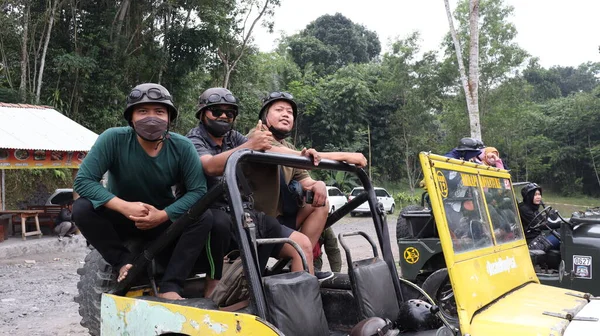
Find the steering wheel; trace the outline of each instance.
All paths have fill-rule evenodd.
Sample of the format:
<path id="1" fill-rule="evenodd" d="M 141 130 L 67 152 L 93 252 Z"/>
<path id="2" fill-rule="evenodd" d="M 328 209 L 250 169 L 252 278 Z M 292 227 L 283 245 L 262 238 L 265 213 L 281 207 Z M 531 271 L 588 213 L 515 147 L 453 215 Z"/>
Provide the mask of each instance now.
<path id="1" fill-rule="evenodd" d="M 540 226 L 545 226 L 550 232 L 553 236 L 557 238 L 561 243 L 563 241 L 562 240 L 560 236 L 556 231 L 556 230 L 551 228 L 547 223 L 548 218 L 550 218 L 550 212 L 553 208 L 551 206 L 547 206 L 541 211 L 532 219 L 530 223 L 534 223 L 537 218 L 543 213 L 546 213 L 546 220 L 542 220 L 538 223 L 535 225 L 530 227 L 530 229 L 536 229 L 542 227 Z M 558 217 L 564 222 L 568 224 L 559 214 L 558 213 Z"/>
<path id="2" fill-rule="evenodd" d="M 535 223 L 536 219 L 542 215 L 542 214 L 546 213 L 547 218 L 548 217 L 550 213 L 549 211 L 553 209 L 552 208 L 551 206 L 547 206 L 535 216 L 534 217 L 530 222 L 531 223 Z M 545 221 L 539 221 L 539 223 L 537 223 L 534 225 L 529 227 L 529 229 L 537 229 L 542 226 L 547 226 L 545 223 Z"/>

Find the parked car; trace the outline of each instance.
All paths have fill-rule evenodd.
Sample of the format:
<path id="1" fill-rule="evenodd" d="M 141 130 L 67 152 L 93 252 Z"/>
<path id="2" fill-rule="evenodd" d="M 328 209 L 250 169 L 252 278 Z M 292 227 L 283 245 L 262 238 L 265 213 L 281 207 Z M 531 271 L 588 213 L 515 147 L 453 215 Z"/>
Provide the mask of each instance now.
<path id="1" fill-rule="evenodd" d="M 347 203 L 348 201 L 347 197 L 337 188 L 332 186 L 327 186 L 326 189 L 327 187 L 328 196 L 327 196 L 329 203 L 329 213 L 332 213 Z"/>
<path id="2" fill-rule="evenodd" d="M 378 201 L 383 204 L 384 210 L 390 214 L 393 214 L 395 210 L 395 202 L 393 197 L 383 188 L 375 187 L 374 190 Z M 370 213 L 369 203 L 365 202 L 356 208 L 351 212 L 351 216 L 355 216 L 358 214 L 366 214 Z M 364 192 L 364 187 L 357 187 L 352 190 L 348 200 L 351 200 L 355 197 Z"/>
<path id="3" fill-rule="evenodd" d="M 71 188 L 60 188 L 55 190 L 53 194 L 50 195 L 46 201 L 45 205 L 47 206 L 56 205 L 63 205 L 73 200 L 73 189 Z"/>

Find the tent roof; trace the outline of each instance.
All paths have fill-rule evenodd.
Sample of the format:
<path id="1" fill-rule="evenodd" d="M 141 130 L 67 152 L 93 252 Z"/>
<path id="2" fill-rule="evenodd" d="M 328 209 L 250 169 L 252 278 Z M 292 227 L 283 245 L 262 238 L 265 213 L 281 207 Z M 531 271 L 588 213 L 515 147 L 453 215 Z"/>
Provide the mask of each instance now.
<path id="1" fill-rule="evenodd" d="M 45 106 L 18 104 L 8 104 L 0 102 L 0 148 L 66 151 L 89 151 L 96 140 L 98 135 L 65 116 L 51 107 Z"/>

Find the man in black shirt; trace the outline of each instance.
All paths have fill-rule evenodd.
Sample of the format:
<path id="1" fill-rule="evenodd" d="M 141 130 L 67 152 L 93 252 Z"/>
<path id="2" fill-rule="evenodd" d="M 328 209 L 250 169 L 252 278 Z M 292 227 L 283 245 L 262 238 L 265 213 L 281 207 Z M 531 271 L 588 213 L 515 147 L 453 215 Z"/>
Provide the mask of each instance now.
<path id="1" fill-rule="evenodd" d="M 71 237 L 77 230 L 77 228 L 73 222 L 71 217 L 72 211 L 72 205 L 73 201 L 71 201 L 65 206 L 67 207 L 62 208 L 59 214 L 55 220 L 55 226 L 54 231 L 58 236 L 58 240 L 61 241 L 65 237 Z"/>

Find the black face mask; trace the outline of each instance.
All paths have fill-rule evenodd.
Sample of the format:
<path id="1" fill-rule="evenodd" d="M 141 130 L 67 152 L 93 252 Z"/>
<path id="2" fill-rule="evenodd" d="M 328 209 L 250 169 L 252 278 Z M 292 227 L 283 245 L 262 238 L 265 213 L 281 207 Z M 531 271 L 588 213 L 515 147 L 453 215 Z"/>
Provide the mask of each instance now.
<path id="1" fill-rule="evenodd" d="M 268 128 L 276 140 L 280 141 L 291 136 L 292 133 L 291 130 L 287 132 L 286 132 L 276 129 L 271 125 L 269 125 Z M 267 124 L 266 116 L 265 118 L 264 116 L 262 121 L 264 125 L 268 125 Z"/>
<path id="2" fill-rule="evenodd" d="M 233 126 L 233 122 L 231 123 L 221 120 L 213 120 L 205 117 L 205 121 L 203 123 L 206 129 L 212 136 L 217 137 L 222 137 L 227 133 L 232 130 Z"/>
<path id="3" fill-rule="evenodd" d="M 133 123 L 134 129 L 137 134 L 143 139 L 147 141 L 153 142 L 158 141 L 167 133 L 169 124 L 168 121 L 155 117 L 146 117 Z"/>

